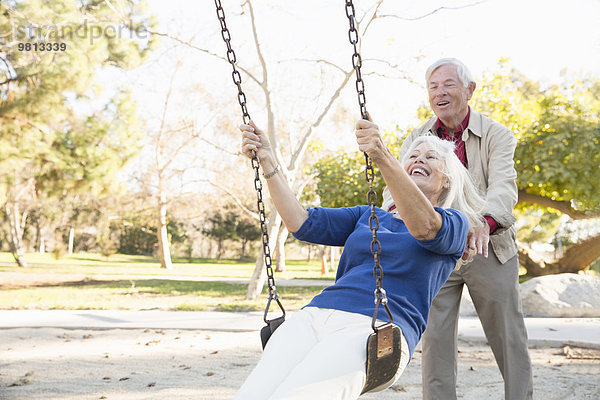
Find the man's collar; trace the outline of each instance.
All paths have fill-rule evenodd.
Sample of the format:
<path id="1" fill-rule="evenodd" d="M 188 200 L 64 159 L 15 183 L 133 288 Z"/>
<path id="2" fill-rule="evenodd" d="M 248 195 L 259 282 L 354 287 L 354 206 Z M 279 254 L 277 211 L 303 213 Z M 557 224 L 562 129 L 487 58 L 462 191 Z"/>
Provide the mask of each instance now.
<path id="1" fill-rule="evenodd" d="M 467 128 L 469 124 L 470 120 L 470 116 L 471 110 L 469 106 L 466 117 L 463 120 L 460 125 L 454 132 L 450 133 L 449 133 L 447 128 L 439 118 L 437 118 L 437 120 L 434 126 L 434 129 L 436 133 L 440 133 L 440 129 L 446 134 L 450 136 L 453 136 L 460 132 L 464 132 Z"/>
<path id="2" fill-rule="evenodd" d="M 470 132 L 477 136 L 481 138 L 483 129 L 482 122 L 482 115 L 475 111 L 469 106 L 469 110 L 470 114 L 468 124 L 463 134 L 463 140 L 466 140 L 469 132 Z"/>
<path id="3" fill-rule="evenodd" d="M 469 106 L 468 120 L 468 124 L 465 130 L 463 131 L 462 140 L 465 141 L 468 139 L 469 132 L 479 137 L 483 136 L 481 133 L 483 129 L 482 124 L 482 117 L 479 113 L 474 110 Z M 438 118 L 434 115 L 429 121 L 425 123 L 425 129 L 429 130 L 432 134 L 437 135 L 436 129 Z"/>

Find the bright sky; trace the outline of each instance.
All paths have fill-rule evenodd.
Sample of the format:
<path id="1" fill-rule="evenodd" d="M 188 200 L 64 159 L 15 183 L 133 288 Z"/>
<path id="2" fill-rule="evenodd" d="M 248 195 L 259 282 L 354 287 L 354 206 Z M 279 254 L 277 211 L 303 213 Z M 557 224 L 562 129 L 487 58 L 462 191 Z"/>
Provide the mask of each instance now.
<path id="1" fill-rule="evenodd" d="M 571 76 L 600 78 L 600 0 L 386 0 L 380 12 L 404 17 L 378 19 L 363 38 L 365 25 L 359 25 L 362 40 L 363 74 L 366 88 L 367 108 L 377 123 L 385 130 L 392 130 L 397 124 L 401 129 L 416 123 L 415 111 L 426 99 L 424 72 L 431 63 L 442 57 L 460 58 L 471 70 L 476 79 L 486 72 L 497 72 L 500 58 L 509 58 L 512 66 L 531 78 L 548 85 L 562 82 L 566 69 Z M 343 0 L 252 0 L 257 19 L 259 40 L 268 66 L 276 118 L 285 123 L 293 141 L 294 127 L 301 127 L 301 122 L 313 121 L 341 80 L 341 74 L 333 69 L 307 60 L 324 59 L 347 70 L 351 67 L 352 48 L 348 41 L 348 24 Z M 241 122 L 240 110 L 235 102 L 237 94 L 231 79 L 231 67 L 228 63 L 185 46 L 172 49 L 176 42 L 163 38 L 162 47 L 148 64 L 118 79 L 110 76 L 113 86 L 128 82 L 137 97 L 142 118 L 155 122 L 161 115 L 166 91 L 176 65 L 180 63 L 173 93 L 171 116 L 193 119 L 212 140 L 233 153 L 239 148 L 235 127 Z M 150 0 L 150 11 L 158 17 L 157 31 L 166 33 L 222 56 L 226 54 L 212 0 Z M 260 71 L 248 16 L 246 6 L 242 11 L 243 0 L 222 0 L 239 65 L 256 75 Z M 353 78 L 338 100 L 335 108 L 341 104 L 350 111 L 343 116 L 342 128 L 334 126 L 332 112 L 314 137 L 331 149 L 340 146 L 355 148 L 352 130 L 359 113 Z M 244 73 L 243 84 L 252 118 L 263 126 L 266 122 L 263 93 Z M 354 0 L 358 16 L 371 14 L 375 0 Z M 214 123 L 219 117 L 231 121 L 231 136 L 215 130 Z M 218 168 L 225 169 L 223 156 L 208 149 L 202 151 L 204 157 L 213 157 Z M 402 73 L 386 67 L 385 63 L 397 65 Z M 418 18 L 436 10 L 431 16 Z"/>
<path id="2" fill-rule="evenodd" d="M 418 17 L 442 7 L 455 8 L 471 4 L 475 5 L 454 10 L 443 9 L 426 18 L 415 20 L 385 19 L 373 24 L 363 42 L 364 71 L 378 70 L 397 76 L 376 59 L 400 65 L 409 77 L 422 85 L 424 70 L 436 59 L 450 56 L 459 58 L 470 68 L 476 78 L 486 71 L 497 70 L 497 62 L 502 57 L 510 57 L 513 66 L 532 78 L 549 83 L 559 82 L 561 73 L 565 68 L 579 75 L 600 75 L 600 29 L 596 26 L 600 13 L 600 0 L 518 0 L 458 1 L 424 0 L 419 2 L 387 0 L 382 11 L 410 18 Z M 271 70 L 272 85 L 290 91 L 282 95 L 284 99 L 294 96 L 311 104 L 319 91 L 329 88 L 318 79 L 316 67 L 291 60 L 323 58 L 346 67 L 350 65 L 351 48 L 347 38 L 348 23 L 341 0 L 253 0 L 261 43 Z M 190 0 L 165 1 L 152 0 L 150 9 L 159 17 L 159 31 L 165 31 L 223 55 L 225 48 L 221 40 L 213 2 Z M 382 126 L 405 125 L 413 120 L 416 107 L 426 100 L 424 88 L 404 80 L 368 75 L 365 80 L 368 109 Z M 215 96 L 235 96 L 229 65 L 187 48 L 178 53 L 183 58 L 182 81 L 188 87 L 199 83 Z M 257 64 L 247 17 L 240 15 L 240 0 L 222 0 L 239 64 L 257 72 Z M 171 52 L 153 66 L 137 71 L 132 81 L 144 103 L 153 99 L 148 93 L 161 90 L 161 82 L 167 81 L 175 58 Z M 244 89 L 249 92 L 251 113 L 257 114 L 262 101 L 261 93 L 244 77 Z M 352 84 L 342 100 L 350 110 L 358 110 Z M 357 16 L 374 2 L 355 0 Z M 291 112 L 280 97 L 277 104 L 283 117 Z M 311 83 L 304 74 L 310 70 L 319 89 L 308 89 Z M 164 45 L 172 45 L 166 39 Z"/>

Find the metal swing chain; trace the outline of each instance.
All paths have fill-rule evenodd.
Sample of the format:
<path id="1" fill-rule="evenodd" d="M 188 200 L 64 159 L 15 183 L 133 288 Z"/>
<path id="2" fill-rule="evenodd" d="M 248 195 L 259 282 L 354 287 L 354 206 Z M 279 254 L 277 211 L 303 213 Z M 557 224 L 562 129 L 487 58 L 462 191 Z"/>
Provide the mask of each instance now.
<path id="1" fill-rule="evenodd" d="M 373 274 L 376 282 L 376 288 L 374 292 L 376 306 L 374 313 L 372 324 L 373 329 L 376 330 L 375 323 L 379 307 L 383 304 L 390 318 L 390 323 L 393 322 L 393 317 L 387 305 L 388 299 L 385 291 L 382 286 L 383 270 L 380 264 L 381 245 L 377 237 L 377 230 L 379 227 L 379 222 L 378 218 L 375 214 L 375 206 L 377 199 L 377 195 L 373 188 L 374 174 L 373 164 L 365 152 L 365 164 L 366 162 L 365 176 L 369 186 L 367 198 L 371 211 L 369 222 L 369 227 L 372 232 L 371 250 L 374 260 Z M 366 107 L 366 102 L 364 82 L 362 79 L 361 71 L 362 59 L 358 49 L 359 36 L 357 28 L 358 24 L 355 17 L 355 9 L 352 0 L 346 0 L 345 5 L 346 12 L 349 22 L 349 29 L 348 34 L 349 40 L 353 47 L 352 64 L 355 71 L 356 79 L 356 88 L 361 115 L 363 119 L 368 119 L 368 115 Z"/>
<path id="2" fill-rule="evenodd" d="M 285 311 L 279 300 L 276 288 L 271 259 L 268 230 L 267 228 L 265 208 L 262 195 L 262 184 L 259 171 L 260 161 L 255 151 L 253 151 L 251 161 L 253 169 L 255 174 L 254 183 L 257 195 L 257 202 L 262 238 L 263 251 L 267 274 L 267 282 L 269 294 L 268 301 L 265 312 L 265 322 L 268 322 L 266 318 L 272 298 L 276 301 L 285 316 Z M 240 74 L 236 66 L 236 56 L 231 44 L 231 35 L 226 25 L 225 14 L 220 0 L 215 0 L 216 11 L 221 27 L 221 35 L 227 47 L 227 59 L 232 67 L 232 79 L 238 90 L 238 101 L 242 111 L 244 124 L 249 124 L 250 118 L 246 104 L 246 97 L 241 85 L 242 79 Z"/>

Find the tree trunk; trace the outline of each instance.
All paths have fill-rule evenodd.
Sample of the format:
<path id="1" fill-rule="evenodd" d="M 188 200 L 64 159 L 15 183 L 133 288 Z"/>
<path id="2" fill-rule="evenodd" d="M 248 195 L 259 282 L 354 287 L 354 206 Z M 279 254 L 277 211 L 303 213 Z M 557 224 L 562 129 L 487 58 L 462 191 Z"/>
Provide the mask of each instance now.
<path id="1" fill-rule="evenodd" d="M 222 254 L 222 239 L 218 238 L 220 239 L 217 239 L 217 255 L 216 253 L 217 262 L 219 263 L 221 262 Z"/>
<path id="2" fill-rule="evenodd" d="M 307 255 L 307 259 L 306 261 L 308 264 L 311 260 L 312 245 L 308 244 L 307 247 L 308 251 Z"/>
<path id="3" fill-rule="evenodd" d="M 19 207 L 18 203 L 14 202 L 7 202 L 6 207 L 6 212 L 9 225 L 10 236 L 9 241 L 11 252 L 17 263 L 20 267 L 28 267 L 25 259 L 22 239 L 23 235 L 23 231 L 22 227 L 26 220 L 26 214 L 23 215 L 23 218 L 21 222 Z"/>
<path id="4" fill-rule="evenodd" d="M 164 193 L 160 193 L 159 210 L 159 222 L 157 232 L 157 236 L 159 247 L 159 256 L 161 264 L 161 268 L 168 269 L 173 269 L 170 253 L 170 249 L 168 237 L 166 216 L 167 212 L 167 208 L 165 198 L 166 197 Z"/>
<path id="5" fill-rule="evenodd" d="M 45 239 L 42 235 L 39 240 L 39 252 L 40 254 L 44 254 L 46 251 L 46 246 Z"/>
<path id="6" fill-rule="evenodd" d="M 73 254 L 74 238 L 74 228 L 71 227 L 69 230 L 68 247 L 68 255 L 72 255 Z"/>
<path id="7" fill-rule="evenodd" d="M 251 278 L 249 284 L 246 296 L 246 300 L 253 300 L 259 297 L 266 279 L 266 267 L 262 248 L 261 248 L 257 257 L 255 269 Z M 267 228 L 269 239 L 269 249 L 271 248 L 271 244 L 275 242 L 273 238 L 276 234 L 281 224 L 281 218 L 278 213 L 275 212 L 275 216 L 268 221 Z"/>
<path id="8" fill-rule="evenodd" d="M 37 223 L 36 226 L 36 242 L 35 240 L 36 245 L 35 246 L 38 250 L 40 254 L 44 254 L 46 246 L 45 241 L 44 233 L 45 233 L 40 224 L 41 223 Z"/>
<path id="9" fill-rule="evenodd" d="M 245 257 L 245 251 L 248 240 L 246 239 L 242 239 L 242 245 L 241 249 L 240 260 L 243 260 Z"/>
<path id="10" fill-rule="evenodd" d="M 539 276 L 561 273 L 576 273 L 587 268 L 600 257 L 600 234 L 589 238 L 582 242 L 572 245 L 565 251 L 560 259 L 552 262 L 548 262 L 544 260 L 536 260 L 524 246 L 519 246 L 519 262 L 527 271 L 525 277 L 529 278 Z"/>
<path id="11" fill-rule="evenodd" d="M 285 258 L 286 260 L 285 249 L 285 242 L 288 235 L 288 230 L 282 223 L 279 230 L 277 237 L 277 241 L 275 250 L 276 254 L 276 272 L 286 272 L 286 263 Z"/>
<path id="12" fill-rule="evenodd" d="M 209 237 L 207 241 L 208 243 L 208 248 L 207 246 L 206 257 L 204 258 L 211 258 L 213 246 L 213 240 L 210 238 Z"/>
<path id="13" fill-rule="evenodd" d="M 548 197 L 529 193 L 525 190 L 522 189 L 518 191 L 518 204 L 523 203 L 535 204 L 540 206 L 553 208 L 569 216 L 574 220 L 578 220 L 585 219 L 600 217 L 600 212 L 596 211 L 582 211 L 573 209 L 570 201 L 562 201 L 554 200 Z"/>

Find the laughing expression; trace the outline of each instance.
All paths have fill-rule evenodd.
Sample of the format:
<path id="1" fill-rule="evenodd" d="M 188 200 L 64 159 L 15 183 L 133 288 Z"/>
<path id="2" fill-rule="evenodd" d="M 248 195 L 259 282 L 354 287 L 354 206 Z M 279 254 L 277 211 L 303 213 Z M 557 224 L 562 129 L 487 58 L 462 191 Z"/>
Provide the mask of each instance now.
<path id="1" fill-rule="evenodd" d="M 412 150 L 404 166 L 405 170 L 411 178 L 433 205 L 437 205 L 437 201 L 444 188 L 444 184 L 447 180 L 444 174 L 445 165 L 438 152 L 428 143 L 422 143 Z"/>
<path id="2" fill-rule="evenodd" d="M 448 64 L 439 67 L 432 73 L 428 82 L 428 90 L 430 106 L 436 115 L 452 133 L 458 128 L 466 116 L 468 111 L 468 102 L 472 95 L 475 88 L 474 83 L 470 83 L 467 88 L 460 82 L 456 69 L 456 65 Z"/>

